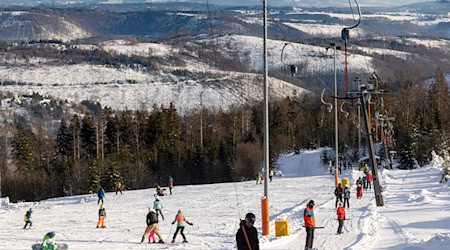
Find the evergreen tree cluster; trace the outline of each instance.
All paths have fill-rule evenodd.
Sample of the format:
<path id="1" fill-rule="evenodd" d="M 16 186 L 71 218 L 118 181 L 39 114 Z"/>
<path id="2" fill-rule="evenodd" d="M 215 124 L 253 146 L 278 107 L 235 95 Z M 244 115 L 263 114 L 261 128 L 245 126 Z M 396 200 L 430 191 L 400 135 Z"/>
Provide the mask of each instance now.
<path id="1" fill-rule="evenodd" d="M 166 175 L 172 175 L 176 180 L 176 184 L 197 184 L 252 179 L 261 171 L 263 156 L 262 150 L 263 136 L 263 103 L 252 105 L 233 107 L 226 111 L 216 111 L 203 108 L 181 116 L 172 104 L 168 107 L 153 107 L 152 111 L 138 110 L 113 111 L 109 108 L 91 109 L 82 115 L 76 114 L 61 120 L 58 131 L 54 134 L 38 134 L 22 119 L 24 125 L 16 126 L 11 145 L 12 149 L 11 158 L 14 167 L 6 167 L 3 183 L 3 193 L 13 200 L 33 200 L 68 194 L 81 194 L 95 191 L 101 186 L 107 190 L 113 190 L 114 181 L 121 181 L 125 188 L 132 189 L 154 187 L 161 178 L 165 186 Z M 334 131 L 328 127 L 333 118 L 331 114 L 325 111 L 319 100 L 306 96 L 301 99 L 286 99 L 274 102 L 270 106 L 271 165 L 275 162 L 277 156 L 282 152 L 291 151 L 295 148 L 315 148 L 329 144 Z"/>
<path id="2" fill-rule="evenodd" d="M 2 192 L 13 200 L 35 200 L 67 194 L 80 194 L 94 192 L 101 186 L 107 190 L 113 190 L 114 181 L 121 181 L 126 189 L 154 187 L 161 179 L 164 186 L 167 175 L 174 176 L 176 185 L 224 182 L 253 179 L 261 169 L 263 158 L 263 103 L 233 106 L 225 111 L 202 108 L 180 116 L 173 104 L 168 107 L 153 107 L 152 111 L 136 110 L 115 111 L 95 104 L 83 114 L 74 114 L 61 120 L 58 130 L 53 134 L 31 126 L 24 117 L 15 119 L 12 139 L 2 136 L 0 143 L 2 178 Z M 438 69 L 435 80 L 431 84 L 399 75 L 397 80 L 379 83 L 379 88 L 386 90 L 388 94 L 383 95 L 383 105 L 375 105 L 372 113 L 388 114 L 395 117 L 394 126 L 395 149 L 398 153 L 401 168 L 412 168 L 429 163 L 432 149 L 439 153 L 448 152 L 450 121 L 448 114 L 450 107 L 448 85 L 442 72 Z M 328 112 L 318 96 L 306 95 L 297 99 L 288 98 L 271 102 L 269 115 L 270 135 L 270 162 L 273 168 L 278 155 L 301 148 L 312 149 L 325 146 L 334 147 L 334 112 Z M 359 130 L 355 122 L 357 105 L 344 108 L 350 113 L 349 117 L 339 112 L 339 143 L 341 152 L 357 147 Z"/>

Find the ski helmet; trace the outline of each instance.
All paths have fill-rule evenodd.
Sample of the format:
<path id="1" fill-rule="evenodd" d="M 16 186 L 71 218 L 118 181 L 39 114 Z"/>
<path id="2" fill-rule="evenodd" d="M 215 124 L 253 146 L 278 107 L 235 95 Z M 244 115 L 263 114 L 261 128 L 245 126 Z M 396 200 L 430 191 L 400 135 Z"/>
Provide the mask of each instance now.
<path id="1" fill-rule="evenodd" d="M 102 203 L 100 206 L 100 209 L 103 209 L 104 207 L 104 205 Z"/>
<path id="2" fill-rule="evenodd" d="M 256 217 L 255 216 L 253 213 L 247 213 L 245 217 L 245 220 L 249 222 L 253 222 L 252 223 L 254 222 Z"/>
<path id="3" fill-rule="evenodd" d="M 313 207 L 315 204 L 316 203 L 312 200 L 311 199 L 308 203 L 308 207 Z"/>
<path id="4" fill-rule="evenodd" d="M 48 232 L 47 235 L 52 238 L 56 235 L 55 232 L 51 231 L 52 232 Z"/>
<path id="5" fill-rule="evenodd" d="M 155 199 L 159 201 L 159 196 L 157 195 L 156 194 Z"/>
<path id="6" fill-rule="evenodd" d="M 31 208 L 29 208 L 29 211 L 32 212 L 34 210 Z"/>

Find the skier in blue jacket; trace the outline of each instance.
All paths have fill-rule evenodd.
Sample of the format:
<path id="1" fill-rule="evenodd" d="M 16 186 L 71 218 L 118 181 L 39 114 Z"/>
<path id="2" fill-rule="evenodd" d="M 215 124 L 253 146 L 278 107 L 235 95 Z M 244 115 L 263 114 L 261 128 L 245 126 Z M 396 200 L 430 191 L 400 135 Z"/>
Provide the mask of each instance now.
<path id="1" fill-rule="evenodd" d="M 162 210 L 163 206 L 161 201 L 159 197 L 159 196 L 156 195 L 155 197 L 154 206 L 153 208 L 155 209 L 157 215 L 159 213 L 161 216 L 164 221 L 164 215 L 163 217 Z"/>
<path id="2" fill-rule="evenodd" d="M 100 187 L 97 193 L 98 195 L 98 205 L 101 200 L 102 204 L 102 206 L 104 202 L 103 198 L 105 197 L 105 192 L 103 188 L 101 187 Z"/>

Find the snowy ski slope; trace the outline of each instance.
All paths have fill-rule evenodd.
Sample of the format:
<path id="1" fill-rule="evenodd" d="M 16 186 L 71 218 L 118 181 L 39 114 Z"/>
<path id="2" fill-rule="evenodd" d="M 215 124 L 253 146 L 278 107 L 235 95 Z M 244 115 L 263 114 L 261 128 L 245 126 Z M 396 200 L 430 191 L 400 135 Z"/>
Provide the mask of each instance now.
<path id="1" fill-rule="evenodd" d="M 316 202 L 315 210 L 317 225 L 326 227 L 316 230 L 314 246 L 321 249 L 450 249 L 450 189 L 448 183 L 439 184 L 439 169 L 435 166 L 409 171 L 394 170 L 381 173 L 385 207 L 376 207 L 372 192 L 364 192 L 362 200 L 356 201 L 354 183 L 361 173 L 355 170 L 347 170 L 342 173 L 343 177 L 350 178 L 352 196 L 343 235 L 336 235 L 337 225 L 334 206 L 333 180 L 325 166 L 320 164 L 320 150 L 304 152 L 298 155 L 288 155 L 280 157 L 278 163 L 284 174 L 283 178 L 275 177 L 269 188 L 271 235 L 274 235 L 275 219 L 289 219 L 292 234 L 285 237 L 260 237 L 261 249 L 304 249 L 305 233 L 302 227 L 302 212 L 307 201 L 313 198 Z M 189 244 L 182 244 L 179 235 L 176 244 L 138 244 L 146 226 L 145 219 L 148 208 L 153 202 L 154 189 L 127 191 L 117 196 L 113 193 L 106 193 L 105 205 L 107 216 L 105 229 L 96 229 L 98 209 L 96 195 L 84 195 L 46 200 L 41 202 L 12 204 L 0 209 L 0 249 L 31 249 L 32 244 L 40 241 L 47 231 L 54 230 L 57 234 L 57 241 L 68 244 L 70 249 L 235 249 L 235 235 L 240 217 L 251 211 L 257 215 L 256 227 L 261 233 L 260 200 L 263 195 L 263 185 L 256 185 L 254 181 L 247 182 L 189 186 L 175 186 L 173 196 L 162 197 L 165 220 L 160 222 L 160 229 L 165 241 L 169 243 L 175 230 L 170 224 L 178 209 L 182 209 L 187 219 L 195 224 L 187 227 L 185 231 Z M 34 208 L 33 217 L 33 229 L 23 230 L 23 216 L 30 206 Z"/>

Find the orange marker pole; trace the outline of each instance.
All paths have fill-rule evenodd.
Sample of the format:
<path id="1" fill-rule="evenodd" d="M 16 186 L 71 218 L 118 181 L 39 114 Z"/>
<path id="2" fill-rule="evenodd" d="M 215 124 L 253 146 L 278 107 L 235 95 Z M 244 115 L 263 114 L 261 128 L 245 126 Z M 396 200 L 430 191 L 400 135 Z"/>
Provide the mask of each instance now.
<path id="1" fill-rule="evenodd" d="M 263 197 L 261 201 L 262 215 L 262 235 L 266 236 L 270 235 L 270 229 L 269 210 L 269 201 L 267 197 Z"/>

